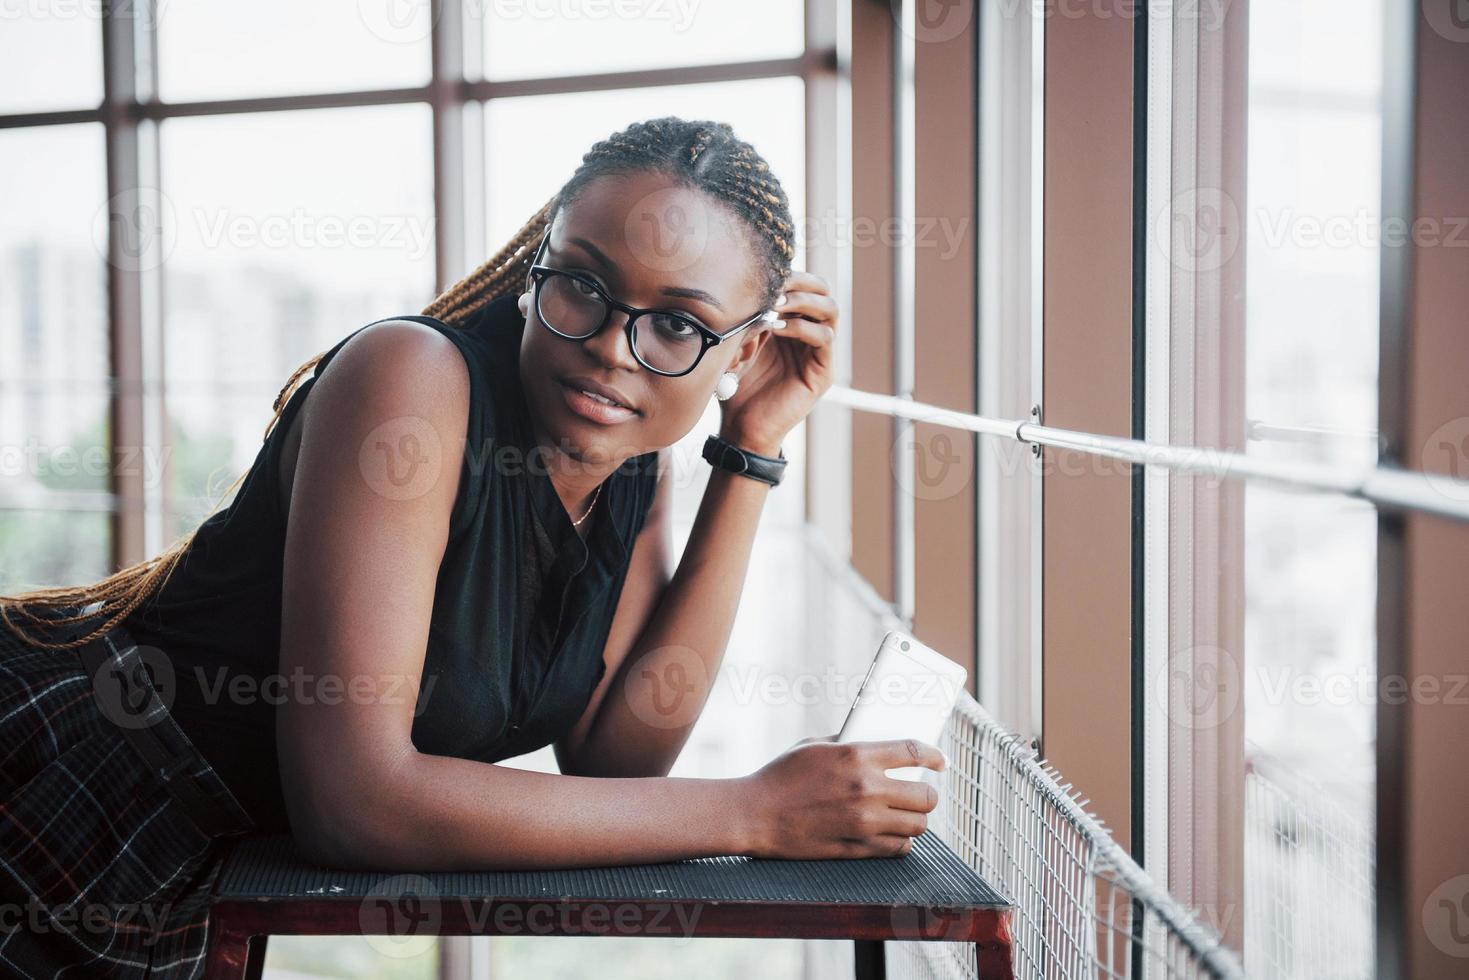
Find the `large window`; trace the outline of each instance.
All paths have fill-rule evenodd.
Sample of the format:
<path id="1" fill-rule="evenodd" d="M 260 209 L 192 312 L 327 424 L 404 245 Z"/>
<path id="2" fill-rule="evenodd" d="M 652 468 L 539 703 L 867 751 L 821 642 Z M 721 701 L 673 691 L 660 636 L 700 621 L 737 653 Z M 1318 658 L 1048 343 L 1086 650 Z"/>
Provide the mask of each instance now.
<path id="1" fill-rule="evenodd" d="M 315 6 L 274 0 L 240 9 L 201 4 L 122 5 L 128 16 L 101 21 L 102 5 L 5 17 L 5 55 L 0 64 L 0 287 L 0 590 L 82 583 L 155 553 L 229 500 L 222 493 L 255 459 L 274 398 L 295 367 L 368 321 L 419 310 L 501 245 L 569 175 L 591 144 L 636 119 L 669 114 L 726 121 L 766 157 L 786 188 L 799 223 L 806 209 L 808 82 L 830 77 L 835 59 L 827 12 L 823 48 L 809 55 L 802 4 L 592 5 L 373 3 Z M 704 940 L 692 945 L 626 942 L 626 953 L 564 939 L 462 941 L 408 947 L 380 938 L 272 939 L 267 974 L 376 977 L 484 976 L 503 967 L 533 976 L 623 967 L 626 976 L 651 976 L 650 956 L 672 974 L 798 976 L 803 944 Z M 795 593 L 777 572 L 799 560 L 791 537 L 771 532 L 758 543 L 752 596 L 737 625 L 729 676 L 685 752 L 680 773 L 743 774 L 810 732 L 803 714 L 751 701 L 735 679 L 780 669 L 800 644 L 773 624 L 799 617 Z M 676 451 L 676 540 L 685 541 L 707 477 L 698 449 L 719 420 L 714 403 L 704 421 Z M 771 503 L 772 525 L 793 529 L 803 516 L 802 431 L 786 443 L 791 475 Z M 550 748 L 506 764 L 555 769 Z M 102 42 L 108 31 L 116 63 L 104 94 Z M 768 740 L 729 736 L 769 727 Z"/>

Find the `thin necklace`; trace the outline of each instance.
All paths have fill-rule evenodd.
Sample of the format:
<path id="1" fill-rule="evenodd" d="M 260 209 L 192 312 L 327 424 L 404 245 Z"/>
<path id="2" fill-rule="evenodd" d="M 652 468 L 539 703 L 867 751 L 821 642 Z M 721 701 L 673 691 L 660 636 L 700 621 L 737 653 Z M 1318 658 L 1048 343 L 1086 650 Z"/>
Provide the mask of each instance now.
<path id="1" fill-rule="evenodd" d="M 600 494 L 603 484 L 599 484 L 594 495 L 593 499 L 586 512 L 580 519 L 572 522 L 572 527 L 579 527 L 590 515 L 596 504 Z"/>

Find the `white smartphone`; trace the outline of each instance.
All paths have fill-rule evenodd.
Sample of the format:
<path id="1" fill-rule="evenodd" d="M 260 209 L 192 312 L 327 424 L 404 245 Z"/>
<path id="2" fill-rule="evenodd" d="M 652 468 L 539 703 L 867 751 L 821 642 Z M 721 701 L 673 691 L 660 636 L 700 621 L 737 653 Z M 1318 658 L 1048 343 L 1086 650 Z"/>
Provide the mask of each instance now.
<path id="1" fill-rule="evenodd" d="M 885 635 L 835 741 L 844 742 L 916 738 L 936 746 L 967 678 L 967 669 L 921 643 L 915 637 L 896 631 L 890 631 Z M 890 777 L 915 781 L 924 780 L 924 774 L 937 775 L 925 767 L 913 766 L 886 770 Z"/>

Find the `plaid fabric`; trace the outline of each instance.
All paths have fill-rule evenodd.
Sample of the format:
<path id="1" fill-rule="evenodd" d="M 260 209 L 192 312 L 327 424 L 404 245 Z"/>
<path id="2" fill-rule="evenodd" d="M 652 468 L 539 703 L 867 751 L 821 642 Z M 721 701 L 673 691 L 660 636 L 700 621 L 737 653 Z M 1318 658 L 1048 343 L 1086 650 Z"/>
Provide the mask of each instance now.
<path id="1" fill-rule="evenodd" d="M 150 684 L 141 694 L 99 674 L 95 690 L 77 650 L 49 650 L 28 645 L 0 623 L 0 975 L 23 977 L 142 977 L 187 978 L 202 976 L 207 935 L 209 895 L 232 831 L 213 836 L 199 829 L 157 770 L 145 764 L 118 727 L 140 719 L 171 755 L 185 758 L 177 779 L 188 779 L 240 821 L 239 832 L 250 828 L 249 821 L 211 766 L 192 747 Z M 80 635 L 51 633 L 48 638 Z"/>

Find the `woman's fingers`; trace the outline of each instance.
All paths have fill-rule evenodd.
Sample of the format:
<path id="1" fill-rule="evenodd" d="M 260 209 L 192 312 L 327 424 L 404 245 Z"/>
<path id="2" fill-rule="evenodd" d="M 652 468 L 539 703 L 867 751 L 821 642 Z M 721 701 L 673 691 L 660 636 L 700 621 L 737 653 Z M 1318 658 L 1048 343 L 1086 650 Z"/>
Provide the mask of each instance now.
<path id="1" fill-rule="evenodd" d="M 804 290 L 788 290 L 784 294 L 787 298 L 785 303 L 773 308 L 780 320 L 771 324 L 776 329 L 783 329 L 782 320 L 787 324 L 802 319 L 835 326 L 838 316 L 838 308 L 834 299 L 828 294 Z"/>
<path id="2" fill-rule="evenodd" d="M 827 347 L 835 341 L 834 330 L 828 325 L 798 318 L 793 318 L 785 322 L 784 327 L 774 327 L 782 337 L 787 337 L 815 347 Z"/>

